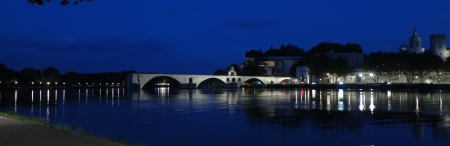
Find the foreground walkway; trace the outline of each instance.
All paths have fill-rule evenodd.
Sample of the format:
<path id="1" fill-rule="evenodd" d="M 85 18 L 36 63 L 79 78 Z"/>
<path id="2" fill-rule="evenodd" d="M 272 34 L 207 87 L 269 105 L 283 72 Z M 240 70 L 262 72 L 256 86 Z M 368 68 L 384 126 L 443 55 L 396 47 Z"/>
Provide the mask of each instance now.
<path id="1" fill-rule="evenodd" d="M 46 127 L 32 124 L 17 120 L 1 116 L 0 117 L 0 145 L 5 146 L 25 146 L 30 145 L 61 146 L 116 146 L 122 146 L 125 144 L 122 144 L 102 139 L 77 134 Z"/>

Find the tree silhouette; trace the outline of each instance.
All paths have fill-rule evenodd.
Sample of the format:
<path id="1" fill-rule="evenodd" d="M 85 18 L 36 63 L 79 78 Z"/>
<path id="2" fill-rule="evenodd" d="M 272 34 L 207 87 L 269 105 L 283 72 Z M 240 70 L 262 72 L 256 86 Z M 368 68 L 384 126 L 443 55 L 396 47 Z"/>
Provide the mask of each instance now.
<path id="1" fill-rule="evenodd" d="M 46 81 L 54 82 L 58 82 L 60 77 L 60 73 L 59 70 L 58 70 L 54 67 L 47 67 L 47 68 L 43 70 L 43 73 L 44 77 L 48 80 Z"/>

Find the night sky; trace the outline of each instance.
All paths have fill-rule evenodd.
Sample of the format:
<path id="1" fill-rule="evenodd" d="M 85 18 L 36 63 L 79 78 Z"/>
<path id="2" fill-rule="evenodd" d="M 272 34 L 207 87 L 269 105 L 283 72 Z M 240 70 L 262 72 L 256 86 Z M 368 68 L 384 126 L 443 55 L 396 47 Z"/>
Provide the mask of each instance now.
<path id="1" fill-rule="evenodd" d="M 415 23 L 425 49 L 429 49 L 429 34 L 450 34 L 450 0 L 352 0 L 340 1 L 318 0 L 305 1 L 295 0 L 229 0 L 223 1 L 201 0 L 95 0 L 91 2 L 83 2 L 77 5 L 60 6 L 58 0 L 40 6 L 28 4 L 26 0 L 0 0 L 0 62 L 17 72 L 26 67 L 33 67 L 41 70 L 54 65 L 62 73 L 69 71 L 88 73 L 131 70 L 143 72 L 191 74 L 212 74 L 218 69 L 224 69 L 231 64 L 241 64 L 245 59 L 245 52 L 251 49 L 267 50 L 272 44 L 276 49 L 282 44 L 293 44 L 307 51 L 321 42 L 346 43 L 359 43 L 366 54 L 376 51 L 396 52 L 401 44 L 407 44 Z M 449 35 L 446 42 L 450 42 Z"/>

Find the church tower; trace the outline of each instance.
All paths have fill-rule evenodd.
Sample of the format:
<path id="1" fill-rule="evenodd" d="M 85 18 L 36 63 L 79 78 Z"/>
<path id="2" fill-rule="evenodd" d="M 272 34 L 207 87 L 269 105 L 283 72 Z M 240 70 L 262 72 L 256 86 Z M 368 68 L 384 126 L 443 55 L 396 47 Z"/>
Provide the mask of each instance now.
<path id="1" fill-rule="evenodd" d="M 422 53 L 424 52 L 424 48 L 422 48 L 422 45 L 421 38 L 418 36 L 416 28 L 416 25 L 414 25 L 413 34 L 409 39 L 409 48 L 410 46 L 409 51 L 411 53 Z"/>

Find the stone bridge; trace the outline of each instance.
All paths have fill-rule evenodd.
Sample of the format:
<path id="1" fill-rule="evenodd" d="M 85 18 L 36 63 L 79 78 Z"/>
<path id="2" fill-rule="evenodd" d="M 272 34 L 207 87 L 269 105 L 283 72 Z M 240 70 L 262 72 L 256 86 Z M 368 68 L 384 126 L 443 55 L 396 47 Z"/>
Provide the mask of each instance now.
<path id="1" fill-rule="evenodd" d="M 169 77 L 176 80 L 180 83 L 182 88 L 197 88 L 203 82 L 208 79 L 217 79 L 223 82 L 227 88 L 237 88 L 247 81 L 253 79 L 259 80 L 262 84 L 266 85 L 271 84 L 279 84 L 283 81 L 290 83 L 298 84 L 299 81 L 295 78 L 287 77 L 278 77 L 256 76 L 234 76 L 234 74 L 224 75 L 201 75 L 179 74 L 149 74 L 137 73 L 133 73 L 128 75 L 127 79 L 126 88 L 131 89 L 142 89 L 150 80 L 155 79 L 159 77 Z"/>

